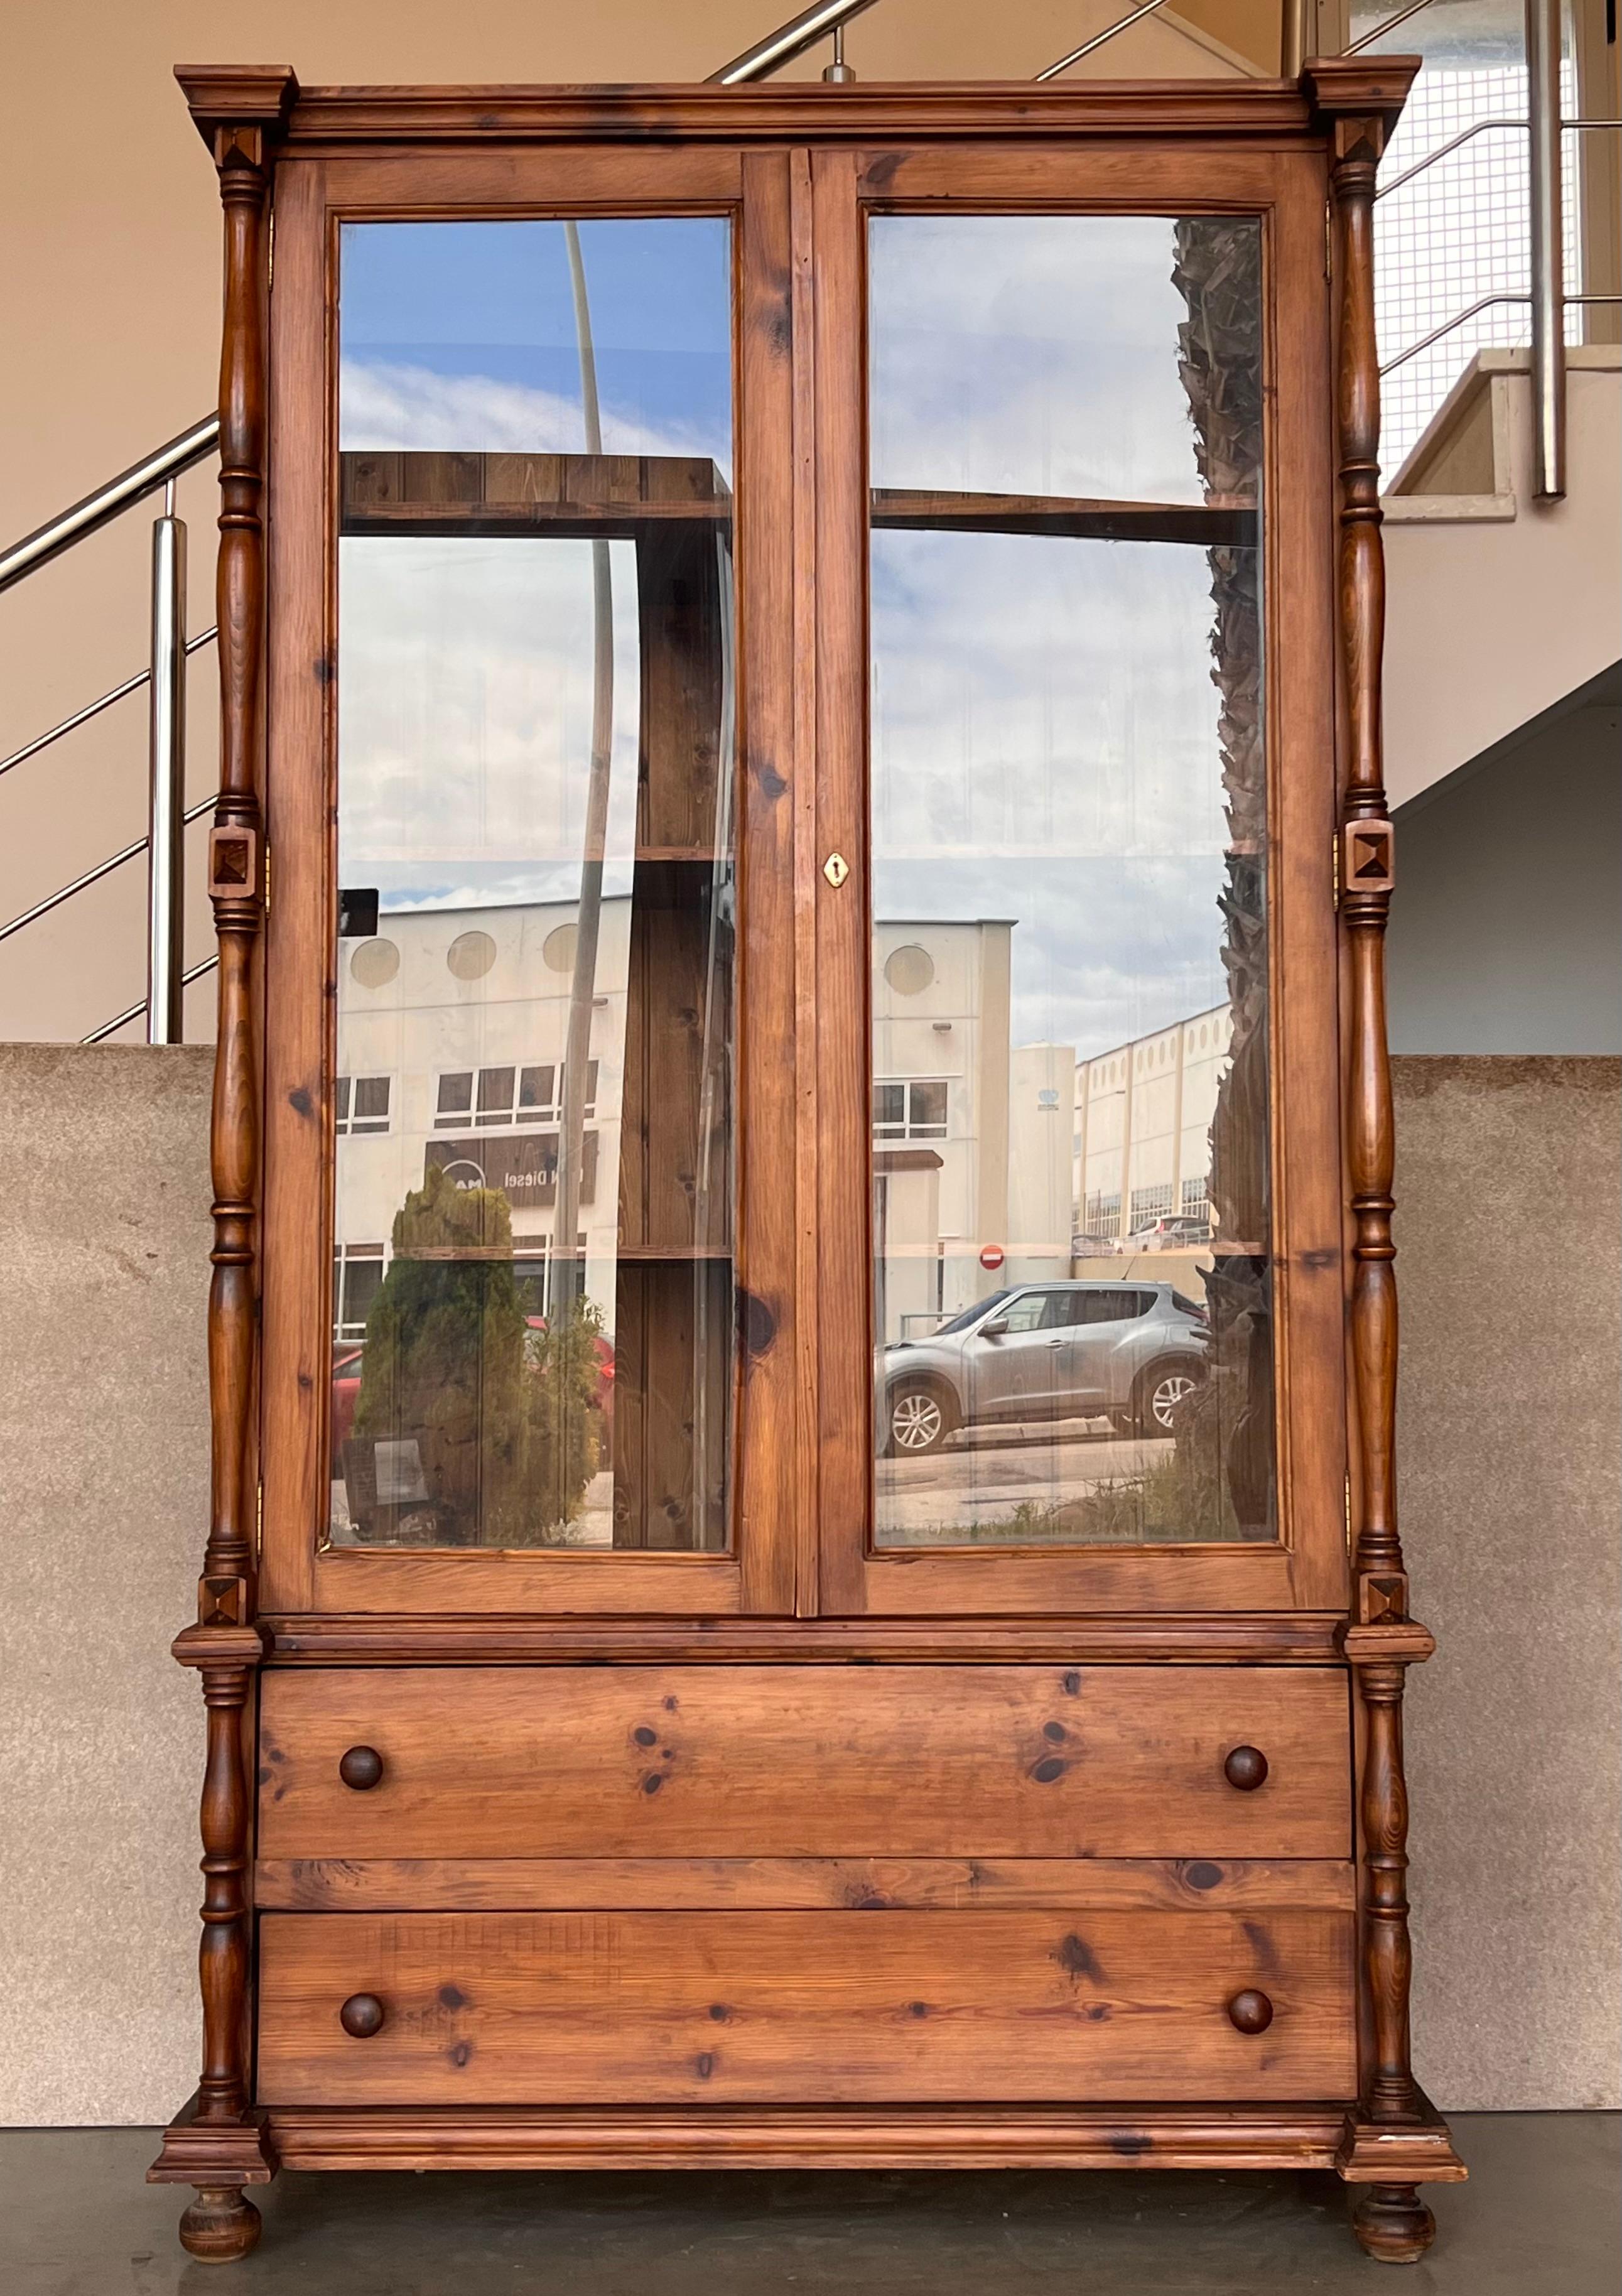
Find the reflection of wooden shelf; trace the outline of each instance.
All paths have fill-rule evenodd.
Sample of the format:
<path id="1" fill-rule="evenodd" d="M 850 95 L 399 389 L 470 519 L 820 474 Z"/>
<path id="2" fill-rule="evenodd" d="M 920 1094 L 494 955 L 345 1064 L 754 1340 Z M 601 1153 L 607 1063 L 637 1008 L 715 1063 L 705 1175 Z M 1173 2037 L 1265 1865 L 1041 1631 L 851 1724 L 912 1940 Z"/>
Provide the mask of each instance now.
<path id="1" fill-rule="evenodd" d="M 545 536 L 550 538 L 639 538 L 660 529 L 715 527 L 732 519 L 731 493 L 711 459 L 700 457 L 472 453 L 346 452 L 340 456 L 342 491 L 341 532 L 346 535 Z"/>
<path id="2" fill-rule="evenodd" d="M 957 491 L 873 488 L 871 499 L 871 521 L 873 529 L 1057 536 L 1080 538 L 1185 543 L 1206 546 L 1254 545 L 1257 538 L 1257 511 L 1254 501 L 1234 496 L 1216 496 L 1202 504 L 1180 504 Z"/>
<path id="3" fill-rule="evenodd" d="M 704 1263 L 730 1263 L 733 1256 L 733 1248 L 729 1243 L 699 1244 L 667 1246 L 657 1243 L 638 1243 L 620 1242 L 615 1248 L 615 1257 L 621 1266 L 674 1265 Z"/>

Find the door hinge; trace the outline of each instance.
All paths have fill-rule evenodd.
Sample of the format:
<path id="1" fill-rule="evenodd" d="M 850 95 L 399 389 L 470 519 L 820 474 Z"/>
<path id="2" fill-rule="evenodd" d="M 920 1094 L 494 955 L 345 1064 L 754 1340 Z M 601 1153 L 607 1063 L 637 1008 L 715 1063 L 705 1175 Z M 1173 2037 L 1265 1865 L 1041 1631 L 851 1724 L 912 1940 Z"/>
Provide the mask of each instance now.
<path id="1" fill-rule="evenodd" d="M 1333 258 L 1333 217 L 1332 202 L 1326 198 L 1324 205 L 1324 277 L 1326 281 L 1332 281 L 1334 274 Z"/>
<path id="2" fill-rule="evenodd" d="M 264 865 L 263 905 L 265 915 L 268 917 L 272 902 L 272 865 L 270 847 L 266 840 L 264 849 Z"/>
<path id="3" fill-rule="evenodd" d="M 1342 838 L 1341 832 L 1338 829 L 1331 834 L 1331 867 L 1332 905 L 1338 914 L 1340 904 L 1341 888 L 1341 852 Z"/>
<path id="4" fill-rule="evenodd" d="M 255 1549 L 256 1560 L 262 1559 L 263 1545 L 263 1486 L 262 1481 L 257 1485 L 256 1499 Z"/>

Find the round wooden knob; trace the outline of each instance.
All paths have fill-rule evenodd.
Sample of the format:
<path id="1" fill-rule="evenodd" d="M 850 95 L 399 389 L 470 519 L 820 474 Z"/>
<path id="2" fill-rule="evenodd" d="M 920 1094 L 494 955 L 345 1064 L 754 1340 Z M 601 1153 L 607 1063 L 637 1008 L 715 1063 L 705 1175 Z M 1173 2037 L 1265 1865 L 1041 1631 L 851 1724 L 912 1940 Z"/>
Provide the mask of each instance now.
<path id="1" fill-rule="evenodd" d="M 1266 1757 L 1257 1748 L 1246 1744 L 1233 1749 L 1226 1757 L 1224 1766 L 1225 1775 L 1231 1785 L 1241 1792 L 1253 1792 L 1264 1784 L 1269 1774 L 1269 1766 Z"/>
<path id="2" fill-rule="evenodd" d="M 373 1747 L 362 1745 L 349 1748 L 341 1758 L 339 1766 L 339 1774 L 345 1785 L 357 1792 L 368 1791 L 376 1786 L 382 1777 L 384 1766 L 381 1754 Z"/>
<path id="3" fill-rule="evenodd" d="M 1227 2003 L 1227 2012 L 1231 2021 L 1240 2032 L 1249 2035 L 1257 2035 L 1267 2030 L 1274 2019 L 1274 2006 L 1268 1997 L 1261 1991 L 1247 1988 L 1236 1993 Z"/>
<path id="4" fill-rule="evenodd" d="M 384 2005 L 376 1997 L 366 1993 L 359 1993 L 346 1999 L 340 2009 L 339 2018 L 343 2030 L 352 2037 L 360 2038 L 372 2038 L 381 2029 L 385 2021 Z M 1262 1997 L 1239 1997 L 1242 1998 L 1258 1998 Z"/>

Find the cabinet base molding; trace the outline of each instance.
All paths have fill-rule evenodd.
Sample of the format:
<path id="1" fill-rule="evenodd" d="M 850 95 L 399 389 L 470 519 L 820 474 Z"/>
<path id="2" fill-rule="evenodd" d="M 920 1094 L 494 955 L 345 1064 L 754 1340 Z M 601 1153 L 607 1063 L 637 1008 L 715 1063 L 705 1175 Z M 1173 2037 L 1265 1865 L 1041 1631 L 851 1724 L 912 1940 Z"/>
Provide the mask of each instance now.
<path id="1" fill-rule="evenodd" d="M 1419 2092 L 1421 2112 L 1413 2121 L 1381 2124 L 1360 2116 L 1349 2117 L 1334 2163 L 1338 2174 L 1348 2184 L 1386 2185 L 1423 2181 L 1456 2183 L 1467 2180 L 1469 2171 L 1453 2147 L 1447 2124 L 1422 2092 Z"/>
<path id="2" fill-rule="evenodd" d="M 1116 2107 L 761 2107 L 741 2112 L 722 2108 L 578 2107 L 537 2110 L 273 2107 L 270 2118 L 275 2148 L 286 2167 L 298 2169 L 712 2169 L 722 2164 L 751 2169 L 984 2169 L 1007 2168 L 1331 2169 L 1346 2123 L 1343 2105 L 1191 2109 Z"/>
<path id="3" fill-rule="evenodd" d="M 1452 2147 L 1446 2122 L 1427 2103 L 1423 2120 L 1403 2128 L 1373 2126 L 1340 2104 L 1267 2106 L 841 2107 L 560 2107 L 548 2109 L 332 2107 L 258 2107 L 237 2125 L 199 2124 L 193 2096 L 169 2127 L 146 2181 L 212 2187 L 269 2184 L 278 2169 L 668 2169 L 714 2167 L 868 2169 L 1124 2168 L 1332 2170 L 1348 2184 L 1385 2186 L 1465 2180 L 1469 2172 Z"/>
<path id="4" fill-rule="evenodd" d="M 250 2107 L 241 2119 L 229 2122 L 201 2121 L 197 2116 L 199 2100 L 195 2092 L 166 2129 L 160 2155 L 146 2174 L 151 2184 L 192 2184 L 201 2187 L 269 2184 L 280 2164 L 266 2111 Z"/>

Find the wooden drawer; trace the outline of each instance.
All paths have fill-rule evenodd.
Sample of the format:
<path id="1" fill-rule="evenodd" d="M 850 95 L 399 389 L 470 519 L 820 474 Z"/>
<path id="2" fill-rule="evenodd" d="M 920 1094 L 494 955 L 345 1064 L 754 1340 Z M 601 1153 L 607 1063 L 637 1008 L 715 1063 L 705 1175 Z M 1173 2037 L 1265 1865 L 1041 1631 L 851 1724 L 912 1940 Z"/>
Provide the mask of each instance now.
<path id="1" fill-rule="evenodd" d="M 543 1914 L 490 1915 L 265 1915 L 260 1923 L 258 2100 L 278 2103 L 496 2104 L 624 2102 L 1119 2101 L 1334 2099 L 1355 2090 L 1353 1914 L 1288 1908 L 1254 1915 L 1085 1910 L 1079 1913 Z M 1227 2005 L 1247 1989 L 1266 1996 L 1272 2019 L 1261 2032 L 1239 2030 Z M 381 2024 L 364 2038 L 346 2031 L 340 2010 L 357 1995 L 381 2005 Z"/>
<path id="2" fill-rule="evenodd" d="M 720 1666 L 269 1670 L 261 1689 L 259 1855 L 266 1858 L 725 1857 L 1347 1857 L 1352 1851 L 1347 1676 L 1336 1669 L 897 1665 L 894 1667 Z M 1268 1769 L 1259 1788 L 1239 1791 L 1224 1772 L 1227 1755 L 1241 1745 L 1260 1750 Z M 356 1746 L 381 1756 L 381 1777 L 367 1791 L 345 1785 L 339 1763 Z"/>

